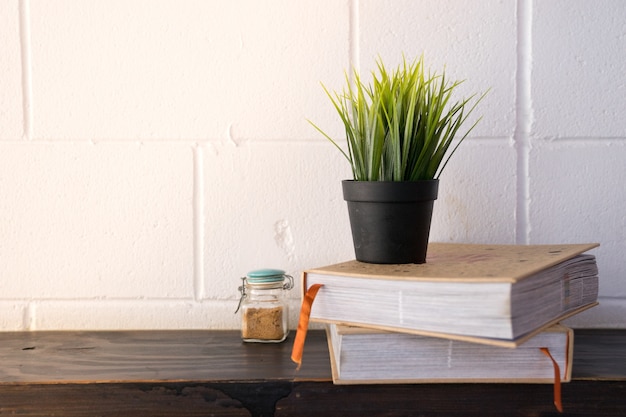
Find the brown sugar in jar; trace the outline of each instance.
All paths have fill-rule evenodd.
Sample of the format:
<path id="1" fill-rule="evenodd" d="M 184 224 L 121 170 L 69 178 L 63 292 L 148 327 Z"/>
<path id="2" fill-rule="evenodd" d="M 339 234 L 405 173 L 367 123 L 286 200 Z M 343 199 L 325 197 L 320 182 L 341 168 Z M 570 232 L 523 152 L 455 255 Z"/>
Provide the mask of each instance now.
<path id="1" fill-rule="evenodd" d="M 241 312 L 241 335 L 244 342 L 278 343 L 284 341 L 289 333 L 288 324 L 288 305 L 284 296 L 285 291 L 293 288 L 293 280 L 291 276 L 285 275 L 284 271 L 271 269 L 251 271 L 243 280 L 243 284 L 240 288 L 241 296 L 240 306 Z"/>
<path id="2" fill-rule="evenodd" d="M 285 327 L 283 321 L 283 308 L 279 306 L 271 308 L 248 308 L 244 310 L 244 316 L 242 322 L 242 337 L 245 339 L 268 340 L 283 340 L 285 336 Z"/>

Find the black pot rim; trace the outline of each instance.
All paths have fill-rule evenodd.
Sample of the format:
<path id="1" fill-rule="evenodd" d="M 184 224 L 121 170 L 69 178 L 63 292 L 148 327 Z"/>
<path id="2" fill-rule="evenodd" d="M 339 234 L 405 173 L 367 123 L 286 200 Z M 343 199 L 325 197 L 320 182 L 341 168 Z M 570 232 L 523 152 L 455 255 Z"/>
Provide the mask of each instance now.
<path id="1" fill-rule="evenodd" d="M 349 201 L 378 202 L 407 202 L 437 200 L 438 192 L 439 179 L 433 179 L 431 180 L 405 181 L 367 181 L 343 180 L 342 185 L 344 200 Z"/>

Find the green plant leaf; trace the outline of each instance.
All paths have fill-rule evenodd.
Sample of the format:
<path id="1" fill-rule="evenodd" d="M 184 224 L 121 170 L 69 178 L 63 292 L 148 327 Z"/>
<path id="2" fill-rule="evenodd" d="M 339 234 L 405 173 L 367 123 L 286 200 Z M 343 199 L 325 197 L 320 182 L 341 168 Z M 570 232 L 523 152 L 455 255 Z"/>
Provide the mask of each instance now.
<path id="1" fill-rule="evenodd" d="M 372 80 L 369 84 L 364 83 L 358 72 L 354 71 L 352 81 L 345 73 L 346 85 L 342 93 L 331 93 L 322 85 L 344 125 L 346 136 L 347 152 L 332 138 L 310 120 L 312 126 L 338 148 L 350 163 L 355 181 L 411 181 L 438 178 L 453 154 L 481 119 L 476 120 L 463 135 L 457 137 L 459 131 L 487 92 L 479 96 L 473 95 L 466 99 L 454 102 L 453 94 L 462 81 L 448 82 L 445 76 L 445 71 L 440 74 L 425 73 L 423 56 L 409 63 L 404 58 L 402 64 L 392 71 L 388 71 L 379 57 L 375 71 L 371 72 Z"/>

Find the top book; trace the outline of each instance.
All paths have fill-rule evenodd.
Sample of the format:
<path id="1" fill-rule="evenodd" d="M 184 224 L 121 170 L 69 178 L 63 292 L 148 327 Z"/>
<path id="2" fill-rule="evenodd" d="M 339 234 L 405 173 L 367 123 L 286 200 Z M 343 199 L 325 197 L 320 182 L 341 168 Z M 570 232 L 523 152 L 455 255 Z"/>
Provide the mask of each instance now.
<path id="1" fill-rule="evenodd" d="M 322 284 L 311 310 L 310 321 L 359 326 L 512 347 L 517 346 L 549 326 L 597 304 L 598 290 L 598 271 L 595 256 L 583 253 L 600 245 L 597 244 L 529 245 L 492 245 L 445 243 L 429 243 L 427 263 L 393 265 L 364 263 L 355 260 L 303 271 L 303 291 L 315 284 Z"/>

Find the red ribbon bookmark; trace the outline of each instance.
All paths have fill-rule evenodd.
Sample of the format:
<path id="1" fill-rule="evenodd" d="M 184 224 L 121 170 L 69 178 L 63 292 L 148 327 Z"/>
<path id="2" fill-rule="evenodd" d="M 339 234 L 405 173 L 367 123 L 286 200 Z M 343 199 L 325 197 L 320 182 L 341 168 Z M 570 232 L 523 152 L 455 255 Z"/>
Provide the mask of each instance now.
<path id="1" fill-rule="evenodd" d="M 313 284 L 306 292 L 303 299 L 297 330 L 292 350 L 291 359 L 298 365 L 296 370 L 299 370 L 301 366 L 304 346 L 304 344 L 306 337 L 311 310 L 312 305 L 317 293 L 324 284 Z"/>

